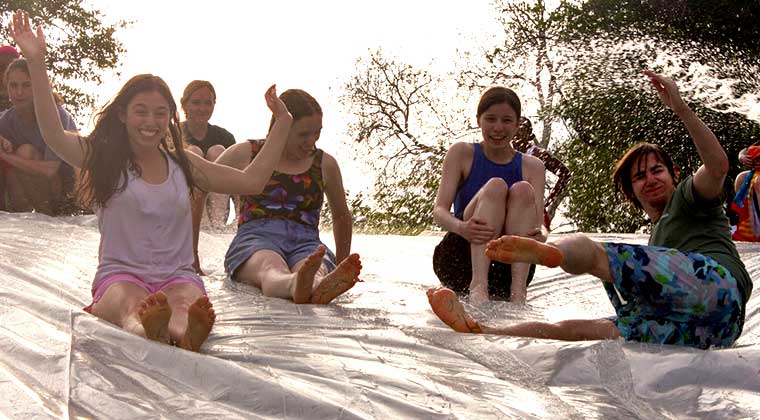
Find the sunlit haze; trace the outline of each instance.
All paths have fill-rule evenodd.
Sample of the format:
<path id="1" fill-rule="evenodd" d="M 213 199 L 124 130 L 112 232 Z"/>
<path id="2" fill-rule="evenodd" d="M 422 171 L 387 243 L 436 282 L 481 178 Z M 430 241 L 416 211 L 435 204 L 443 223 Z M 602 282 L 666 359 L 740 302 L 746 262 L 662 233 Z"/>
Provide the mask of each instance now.
<path id="1" fill-rule="evenodd" d="M 126 1 L 96 0 L 91 3 L 104 13 L 106 22 L 120 20 L 133 21 L 129 27 L 116 33 L 127 50 L 121 60 L 120 77 L 109 75 L 95 93 L 100 105 L 112 96 L 130 76 L 140 73 L 153 73 L 165 79 L 178 102 L 185 84 L 194 79 L 210 80 L 215 87 L 218 97 L 215 112 L 210 122 L 228 129 L 239 140 L 264 137 L 270 117 L 262 96 L 269 85 L 276 83 L 279 91 L 290 88 L 301 88 L 312 94 L 322 105 L 324 112 L 324 129 L 318 145 L 339 158 L 348 189 L 361 172 L 352 163 L 347 144 L 345 111 L 338 101 L 343 85 L 353 73 L 356 59 L 379 47 L 387 54 L 396 56 L 411 64 L 432 65 L 446 71 L 454 60 L 457 48 L 472 49 L 501 31 L 492 5 L 488 0 L 456 1 L 414 1 L 390 0 L 382 2 L 346 1 L 291 1 L 269 2 L 217 1 Z"/>

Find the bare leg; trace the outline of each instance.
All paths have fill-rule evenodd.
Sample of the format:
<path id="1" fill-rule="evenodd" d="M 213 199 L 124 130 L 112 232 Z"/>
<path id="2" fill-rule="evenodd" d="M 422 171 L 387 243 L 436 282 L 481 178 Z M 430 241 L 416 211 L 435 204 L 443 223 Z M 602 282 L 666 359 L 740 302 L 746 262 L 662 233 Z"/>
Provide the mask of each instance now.
<path id="1" fill-rule="evenodd" d="M 483 327 L 483 333 L 521 337 L 560 340 L 565 341 L 581 341 L 590 340 L 613 339 L 621 337 L 620 332 L 613 322 L 607 319 L 598 319 L 594 320 L 567 320 L 559 322 L 555 324 L 538 322 L 527 322 L 499 328 Z"/>
<path id="2" fill-rule="evenodd" d="M 509 192 L 507 184 L 500 178 L 492 178 L 484 184 L 465 209 L 462 219 L 467 220 L 474 218 L 482 221 L 494 231 L 494 238 L 503 231 L 507 199 Z M 470 243 L 470 247 L 472 267 L 472 276 L 470 286 L 471 297 L 480 300 L 488 300 L 488 272 L 491 260 L 485 255 L 486 243 Z"/>
<path id="3" fill-rule="evenodd" d="M 515 261 L 527 262 L 552 267 L 561 266 L 563 270 L 571 274 L 591 274 L 605 281 L 612 282 L 607 254 L 603 246 L 583 235 L 578 234 L 561 239 L 554 244 L 542 244 L 532 239 L 513 236 L 504 236 L 489 243 L 487 253 L 491 258 L 508 263 Z"/>
<path id="4" fill-rule="evenodd" d="M 208 196 L 208 218 L 211 224 L 214 225 L 225 226 L 229 212 L 229 195 L 224 194 L 210 193 Z M 209 148 L 205 156 L 206 160 L 213 162 L 224 152 L 225 148 L 220 145 L 214 145 Z"/>
<path id="5" fill-rule="evenodd" d="M 530 183 L 522 181 L 512 185 L 507 202 L 507 210 L 504 230 L 507 235 L 515 235 L 520 236 L 525 235 L 538 228 L 540 229 L 542 216 L 537 209 L 534 190 Z M 527 296 L 527 279 L 530 268 L 530 264 L 522 262 L 515 262 L 511 264 L 511 277 L 512 281 L 511 286 L 510 301 L 520 303 L 525 303 Z"/>
<path id="6" fill-rule="evenodd" d="M 92 308 L 92 314 L 116 325 L 131 333 L 144 337 L 147 337 L 146 332 L 138 313 L 141 304 L 149 295 L 146 290 L 132 283 L 124 281 L 112 283 L 101 298 Z"/>
<path id="7" fill-rule="evenodd" d="M 7 165 L 4 161 L 0 161 L 0 211 L 6 211 L 6 186 L 7 182 L 6 175 L 6 171 L 8 170 L 6 166 Z"/>
<path id="8" fill-rule="evenodd" d="M 197 274 L 205 277 L 205 273 L 202 270 L 200 264 L 200 259 L 198 251 L 201 222 L 207 194 L 199 189 L 195 189 L 191 198 L 192 230 L 193 228 L 193 240 L 194 268 Z"/>
<path id="9" fill-rule="evenodd" d="M 16 169 L 13 171 L 17 186 L 14 190 L 14 194 L 17 196 L 12 198 L 20 203 L 27 202 L 30 207 L 41 213 L 52 215 L 55 210 L 54 205 L 58 200 L 62 192 L 62 181 L 59 170 L 54 176 L 49 178 L 40 174 L 25 173 L 20 170 Z M 43 157 L 37 149 L 27 143 L 18 147 L 14 153 L 20 157 L 29 160 L 42 160 Z M 23 198 L 18 196 L 23 194 Z"/>
<path id="10" fill-rule="evenodd" d="M 290 268 L 281 256 L 272 250 L 260 250 L 255 252 L 235 273 L 236 280 L 259 287 L 265 296 L 292 299 L 297 303 L 308 303 L 311 293 L 315 275 L 321 264 L 322 257 L 325 251 L 318 248 L 314 253 L 296 265 L 296 272 L 291 272 Z"/>
<path id="11" fill-rule="evenodd" d="M 620 332 L 612 321 L 606 319 L 588 320 L 566 320 L 555 324 L 536 322 L 527 322 L 506 327 L 494 328 L 479 323 L 467 314 L 454 292 L 446 288 L 430 288 L 427 293 L 431 307 L 436 314 L 443 322 L 456 331 L 464 333 L 482 333 L 520 337 L 551 339 L 569 341 L 611 339 L 620 338 Z"/>
<path id="12" fill-rule="evenodd" d="M 554 245 L 541 243 L 529 238 L 525 238 L 517 236 L 509 236 L 505 235 L 488 243 L 486 254 L 492 259 L 506 263 L 524 262 L 552 267 L 559 266 L 563 260 L 563 253 Z"/>
<path id="13" fill-rule="evenodd" d="M 30 212 L 33 208 L 24 191 L 24 186 L 15 173 L 19 172 L 15 169 L 8 173 L 6 186 L 7 184 L 8 204 L 7 209 L 11 212 Z"/>
<path id="14" fill-rule="evenodd" d="M 205 275 L 200 266 L 200 260 L 198 252 L 200 228 L 206 201 L 207 193 L 197 188 L 193 190 L 193 194 L 191 198 L 191 208 L 192 220 L 193 238 L 194 268 L 197 274 L 204 276 Z M 199 147 L 191 145 L 191 146 L 186 147 L 186 151 L 202 157 L 203 153 Z"/>
<path id="15" fill-rule="evenodd" d="M 340 262 L 337 267 L 320 281 L 311 296 L 311 303 L 318 304 L 327 304 L 337 297 L 352 288 L 356 283 L 361 281 L 358 277 L 362 268 L 359 254 L 353 253 Z"/>

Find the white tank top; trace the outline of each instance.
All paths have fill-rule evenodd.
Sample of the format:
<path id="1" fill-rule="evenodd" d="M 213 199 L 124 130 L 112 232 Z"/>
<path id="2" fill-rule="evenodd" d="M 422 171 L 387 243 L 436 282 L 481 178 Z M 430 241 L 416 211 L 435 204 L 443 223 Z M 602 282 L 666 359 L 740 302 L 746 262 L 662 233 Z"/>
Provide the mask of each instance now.
<path id="1" fill-rule="evenodd" d="M 167 156 L 169 172 L 167 180 L 160 184 L 150 184 L 128 170 L 128 182 L 125 190 L 111 197 L 105 208 L 98 208 L 96 212 L 101 239 L 101 255 L 93 287 L 105 278 L 118 273 L 125 273 L 133 275 L 147 283 L 160 282 L 178 277 L 200 279 L 193 269 L 192 228 L 188 186 L 183 171 L 173 160 Z"/>

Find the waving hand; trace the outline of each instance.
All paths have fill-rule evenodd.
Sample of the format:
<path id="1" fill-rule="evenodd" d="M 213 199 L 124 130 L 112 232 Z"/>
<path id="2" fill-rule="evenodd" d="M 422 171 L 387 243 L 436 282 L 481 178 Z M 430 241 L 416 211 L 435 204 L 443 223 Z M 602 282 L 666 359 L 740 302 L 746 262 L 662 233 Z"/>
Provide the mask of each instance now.
<path id="1" fill-rule="evenodd" d="M 13 38 L 21 49 L 25 57 L 31 60 L 44 59 L 46 51 L 46 41 L 41 26 L 36 27 L 36 31 L 32 31 L 30 22 L 29 13 L 19 10 L 13 14 L 13 18 L 9 28 L 10 33 Z"/>

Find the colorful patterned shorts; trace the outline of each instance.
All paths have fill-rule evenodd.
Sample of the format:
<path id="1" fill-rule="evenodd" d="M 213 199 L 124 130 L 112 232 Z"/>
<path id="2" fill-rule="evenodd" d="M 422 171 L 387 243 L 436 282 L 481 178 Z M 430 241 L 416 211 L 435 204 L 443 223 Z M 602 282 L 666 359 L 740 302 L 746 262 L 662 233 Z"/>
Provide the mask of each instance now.
<path id="1" fill-rule="evenodd" d="M 617 314 L 613 320 L 624 338 L 631 341 L 688 346 L 704 349 L 711 347 L 729 347 L 740 335 L 744 321 L 742 299 L 735 279 L 729 271 L 712 258 L 700 254 L 659 247 L 611 243 L 605 243 L 614 285 L 604 281 L 604 286 Z"/>

